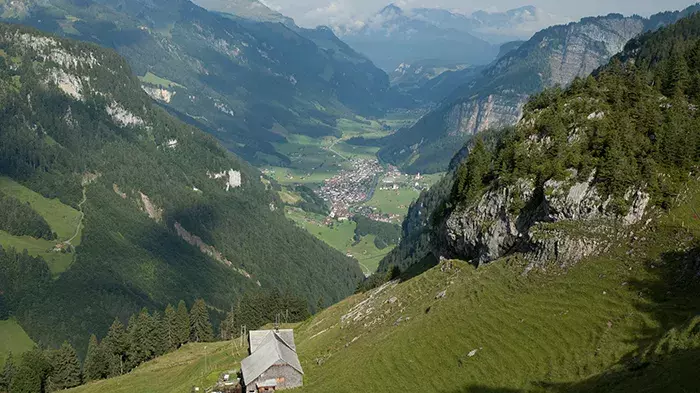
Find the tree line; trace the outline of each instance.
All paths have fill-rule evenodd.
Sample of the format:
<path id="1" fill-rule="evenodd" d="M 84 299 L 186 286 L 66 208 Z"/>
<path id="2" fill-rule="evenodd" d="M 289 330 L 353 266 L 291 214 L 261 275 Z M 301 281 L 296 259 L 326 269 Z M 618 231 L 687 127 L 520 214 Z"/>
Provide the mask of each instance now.
<path id="1" fill-rule="evenodd" d="M 44 218 L 40 215 L 27 203 L 23 203 L 18 199 L 4 193 L 0 190 L 0 205 L 3 209 L 0 209 L 0 229 L 16 236 L 28 236 L 48 240 L 53 240 L 58 237 L 51 229 L 49 225 Z"/>
<path id="2" fill-rule="evenodd" d="M 113 322 L 107 334 L 100 342 L 94 333 L 89 339 L 87 354 L 82 366 L 76 351 L 70 343 L 64 342 L 59 349 L 35 349 L 24 354 L 16 360 L 12 353 L 8 355 L 0 379 L 0 391 L 11 393 L 45 393 L 75 387 L 87 382 L 124 375 L 143 363 L 177 349 L 186 343 L 214 341 L 214 336 L 207 306 L 203 299 L 197 299 L 189 311 L 184 301 L 180 301 L 177 307 L 168 304 L 163 313 L 156 311 L 151 313 L 145 308 L 130 317 L 126 326 L 118 319 Z"/>

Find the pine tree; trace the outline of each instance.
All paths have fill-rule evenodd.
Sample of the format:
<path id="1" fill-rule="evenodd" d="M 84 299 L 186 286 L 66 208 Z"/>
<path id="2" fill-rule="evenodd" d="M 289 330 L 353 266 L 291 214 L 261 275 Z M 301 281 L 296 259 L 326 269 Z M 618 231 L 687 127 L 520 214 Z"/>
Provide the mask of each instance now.
<path id="1" fill-rule="evenodd" d="M 203 299 L 197 299 L 193 305 L 190 314 L 190 328 L 191 334 L 190 339 L 194 342 L 205 342 L 213 340 L 213 331 L 206 305 Z"/>
<path id="2" fill-rule="evenodd" d="M 150 344 L 148 339 L 150 324 L 150 317 L 147 310 L 144 307 L 138 315 L 132 315 L 129 320 L 127 328 L 128 353 L 127 360 L 128 368 L 132 369 L 149 359 Z"/>
<path id="3" fill-rule="evenodd" d="M 112 377 L 122 375 L 127 371 L 127 364 L 126 366 L 128 345 L 125 329 L 123 324 L 117 319 L 115 319 L 102 343 L 102 347 L 103 353 L 106 359 L 108 369 L 107 374 L 108 377 Z"/>
<path id="4" fill-rule="evenodd" d="M 53 352 L 51 362 L 52 370 L 50 374 L 50 382 L 51 390 L 61 390 L 71 388 L 81 384 L 81 366 L 75 350 L 68 342 L 64 342 L 58 350 Z"/>
<path id="5" fill-rule="evenodd" d="M 177 312 L 176 334 L 178 341 L 178 347 L 188 342 L 190 338 L 190 320 L 188 311 L 185 302 L 181 300 L 178 305 Z"/>
<path id="6" fill-rule="evenodd" d="M 225 318 L 221 323 L 219 330 L 221 339 L 225 341 L 228 340 L 232 340 L 234 337 L 236 332 L 235 323 L 235 315 L 232 307 L 231 311 L 228 312 Z"/>
<path id="7" fill-rule="evenodd" d="M 171 305 L 169 303 L 164 312 L 163 322 L 164 338 L 166 351 L 171 351 L 177 348 L 180 343 L 178 338 L 177 329 L 177 314 L 174 307 Z"/>
<path id="8" fill-rule="evenodd" d="M 84 375 L 85 381 L 91 381 L 105 378 L 108 374 L 108 365 L 105 356 L 104 345 L 100 345 L 96 336 L 94 334 L 90 336 L 87 352 L 84 364 Z"/>
<path id="9" fill-rule="evenodd" d="M 15 370 L 9 389 L 11 393 L 42 393 L 44 392 L 51 366 L 47 360 L 45 355 L 41 350 L 35 349 L 34 350 L 24 353 L 21 361 Z"/>
<path id="10" fill-rule="evenodd" d="M 11 382 L 15 372 L 15 366 L 13 356 L 11 352 L 7 356 L 5 363 L 2 374 L 0 376 L 0 391 L 5 391 L 5 392 L 9 391 Z"/>
<path id="11" fill-rule="evenodd" d="M 151 342 L 154 350 L 153 355 L 155 357 L 163 355 L 167 350 L 166 330 L 164 324 L 164 319 L 158 311 L 154 311 L 153 315 L 151 316 L 151 320 L 149 332 L 149 339 Z"/>

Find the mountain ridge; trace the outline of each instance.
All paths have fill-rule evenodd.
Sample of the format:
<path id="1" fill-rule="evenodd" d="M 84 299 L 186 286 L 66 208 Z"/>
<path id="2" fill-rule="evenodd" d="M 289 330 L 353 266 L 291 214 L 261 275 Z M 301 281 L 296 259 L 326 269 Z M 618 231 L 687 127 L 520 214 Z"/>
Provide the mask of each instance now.
<path id="1" fill-rule="evenodd" d="M 657 14 L 648 19 L 637 16 L 627 17 L 617 14 L 612 14 L 602 17 L 583 18 L 578 22 L 551 27 L 539 32 L 516 49 L 501 57 L 484 70 L 481 76 L 458 88 L 436 109 L 422 118 L 415 126 L 400 131 L 388 138 L 379 155 L 382 160 L 400 166 L 411 172 L 438 172 L 445 169 L 451 157 L 468 138 L 487 129 L 511 125 L 518 121 L 522 113 L 522 109 L 529 96 L 555 84 L 567 85 L 577 76 L 586 76 L 608 61 L 611 57 L 620 51 L 629 40 L 649 29 L 672 22 L 697 10 L 697 4 L 682 11 Z M 444 154 L 443 148 L 451 149 L 450 154 Z"/>

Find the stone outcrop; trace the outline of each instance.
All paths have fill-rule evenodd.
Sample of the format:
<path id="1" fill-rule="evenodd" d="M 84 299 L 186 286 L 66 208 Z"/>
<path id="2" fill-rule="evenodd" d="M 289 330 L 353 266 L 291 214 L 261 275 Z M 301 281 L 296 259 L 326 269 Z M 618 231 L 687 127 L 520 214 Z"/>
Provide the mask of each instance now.
<path id="1" fill-rule="evenodd" d="M 593 173 L 586 181 L 576 182 L 576 173 L 572 170 L 567 181 L 549 181 L 537 188 L 532 180 L 521 180 L 512 186 L 496 188 L 487 192 L 475 203 L 457 208 L 448 215 L 439 231 L 442 237 L 439 241 L 440 254 L 468 259 L 479 264 L 489 262 L 514 252 L 522 252 L 531 262 L 530 268 L 550 262 L 564 266 L 575 263 L 588 256 L 605 250 L 611 241 L 623 237 L 630 227 L 641 222 L 650 201 L 649 195 L 641 189 L 630 189 L 624 196 L 630 207 L 626 214 L 620 215 L 610 209 L 611 197 L 602 197 L 595 184 Z"/>

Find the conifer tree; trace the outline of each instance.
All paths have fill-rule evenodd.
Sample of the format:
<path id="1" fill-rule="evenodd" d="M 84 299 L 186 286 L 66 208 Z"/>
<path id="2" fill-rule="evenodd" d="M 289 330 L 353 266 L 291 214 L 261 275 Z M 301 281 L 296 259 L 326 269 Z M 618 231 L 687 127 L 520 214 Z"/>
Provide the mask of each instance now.
<path id="1" fill-rule="evenodd" d="M 0 391 L 9 391 L 10 385 L 15 372 L 15 366 L 13 356 L 11 352 L 7 356 L 5 363 L 2 373 L 0 376 Z"/>
<path id="2" fill-rule="evenodd" d="M 122 375 L 127 371 L 127 364 L 126 366 L 128 345 L 125 329 L 123 324 L 117 319 L 115 319 L 102 343 L 102 348 L 107 364 L 107 376 L 112 377 Z"/>
<path id="3" fill-rule="evenodd" d="M 71 388 L 81 384 L 81 367 L 75 350 L 68 342 L 64 342 L 58 350 L 53 352 L 51 362 L 52 370 L 50 374 L 50 382 L 51 390 L 61 390 Z"/>
<path id="4" fill-rule="evenodd" d="M 127 359 L 128 368 L 132 369 L 148 359 L 149 345 L 148 338 L 150 319 L 147 309 L 143 308 L 138 315 L 132 315 L 129 320 L 127 328 L 128 354 Z"/>
<path id="5" fill-rule="evenodd" d="M 206 305 L 203 299 L 197 299 L 193 305 L 190 314 L 190 328 L 191 334 L 190 339 L 194 342 L 205 342 L 213 340 L 213 331 Z"/>
<path id="6" fill-rule="evenodd" d="M 180 343 L 178 338 L 177 329 L 177 313 L 172 305 L 169 303 L 165 310 L 163 320 L 163 327 L 165 347 L 165 351 L 171 351 L 177 348 Z"/>
<path id="7" fill-rule="evenodd" d="M 104 345 L 100 345 L 96 336 L 94 334 L 90 336 L 87 352 L 84 364 L 84 377 L 85 381 L 91 381 L 105 378 L 108 374 L 108 365 L 105 356 Z"/>
<path id="8" fill-rule="evenodd" d="M 221 321 L 221 324 L 219 329 L 220 333 L 221 340 L 230 340 L 234 338 L 236 332 L 235 323 L 235 315 L 232 308 L 231 311 L 227 312 L 225 319 Z"/>
<path id="9" fill-rule="evenodd" d="M 153 352 L 152 357 L 162 356 L 167 350 L 167 343 L 165 335 L 164 319 L 158 311 L 154 311 L 153 315 L 151 317 L 149 333 L 149 340 L 152 344 Z"/>
<path id="10" fill-rule="evenodd" d="M 44 353 L 41 350 L 35 349 L 22 355 L 22 359 L 15 371 L 11 382 L 9 391 L 12 393 L 44 393 L 44 388 L 47 383 L 48 375 L 51 369 L 51 365 L 48 362 Z"/>
<path id="11" fill-rule="evenodd" d="M 188 311 L 185 302 L 181 300 L 178 305 L 177 312 L 177 320 L 176 329 L 178 341 L 178 347 L 188 342 L 190 338 L 190 320 Z"/>

